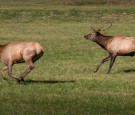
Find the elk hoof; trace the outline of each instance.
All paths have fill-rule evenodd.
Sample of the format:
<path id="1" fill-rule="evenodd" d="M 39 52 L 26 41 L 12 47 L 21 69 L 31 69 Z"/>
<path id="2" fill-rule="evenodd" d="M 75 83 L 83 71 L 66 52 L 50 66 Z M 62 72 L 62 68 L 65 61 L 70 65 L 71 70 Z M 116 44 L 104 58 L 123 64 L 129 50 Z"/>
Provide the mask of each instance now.
<path id="1" fill-rule="evenodd" d="M 96 70 L 93 72 L 96 73 L 98 71 Z"/>
<path id="2" fill-rule="evenodd" d="M 3 77 L 3 79 L 7 81 L 9 79 L 7 77 Z"/>
<path id="3" fill-rule="evenodd" d="M 24 79 L 20 77 L 18 79 L 17 77 L 17 82 L 20 83 L 22 81 L 24 81 Z"/>

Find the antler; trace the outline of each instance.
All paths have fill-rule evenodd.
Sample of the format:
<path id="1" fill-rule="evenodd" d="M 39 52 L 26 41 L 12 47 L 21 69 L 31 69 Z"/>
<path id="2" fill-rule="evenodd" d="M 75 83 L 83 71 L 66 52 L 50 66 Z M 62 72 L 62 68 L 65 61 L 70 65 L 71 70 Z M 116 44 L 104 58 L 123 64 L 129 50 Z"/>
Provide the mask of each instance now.
<path id="1" fill-rule="evenodd" d="M 96 32 L 99 31 L 97 32 L 104 31 L 105 31 L 109 29 L 112 25 L 112 22 L 109 27 L 105 29 L 101 29 L 104 27 L 103 25 L 100 29 L 96 30 L 92 27 L 91 28 L 91 29 Z"/>
<path id="2" fill-rule="evenodd" d="M 108 30 L 112 25 L 112 22 L 109 27 L 103 30 L 102 30 L 102 26 L 100 30 L 102 31 Z"/>
<path id="3" fill-rule="evenodd" d="M 97 31 L 92 27 L 90 28 L 95 31 Z"/>

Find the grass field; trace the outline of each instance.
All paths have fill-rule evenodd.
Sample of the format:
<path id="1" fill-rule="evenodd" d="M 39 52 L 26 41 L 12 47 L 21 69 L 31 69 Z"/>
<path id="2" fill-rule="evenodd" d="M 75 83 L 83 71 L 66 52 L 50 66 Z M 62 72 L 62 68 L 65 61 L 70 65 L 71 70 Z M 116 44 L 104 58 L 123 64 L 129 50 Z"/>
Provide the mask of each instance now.
<path id="1" fill-rule="evenodd" d="M 42 44 L 46 50 L 43 57 L 35 63 L 36 68 L 27 76 L 24 83 L 18 84 L 10 77 L 8 81 L 4 81 L 1 75 L 0 84 L 0 115 L 37 115 L 98 115 L 102 114 L 107 115 L 135 115 L 135 57 L 118 57 L 113 67 L 110 75 L 106 74 L 109 64 L 108 62 L 102 66 L 98 73 L 93 73 L 96 66 L 102 59 L 108 55 L 106 52 L 94 43 L 85 40 L 83 36 L 91 31 L 90 26 L 97 28 L 101 27 L 102 25 L 107 26 L 112 22 L 114 26 L 103 34 L 110 35 L 118 35 L 135 36 L 135 8 L 132 6 L 94 6 L 54 6 L 30 5 L 30 8 L 26 5 L 14 6 L 16 5 L 11 6 L 1 5 L 0 10 L 0 44 L 4 44 L 8 42 L 17 41 L 36 41 Z M 19 64 L 14 66 L 13 73 L 18 75 L 26 68 L 25 64 Z M 0 67 L 4 66 L 1 62 Z"/>

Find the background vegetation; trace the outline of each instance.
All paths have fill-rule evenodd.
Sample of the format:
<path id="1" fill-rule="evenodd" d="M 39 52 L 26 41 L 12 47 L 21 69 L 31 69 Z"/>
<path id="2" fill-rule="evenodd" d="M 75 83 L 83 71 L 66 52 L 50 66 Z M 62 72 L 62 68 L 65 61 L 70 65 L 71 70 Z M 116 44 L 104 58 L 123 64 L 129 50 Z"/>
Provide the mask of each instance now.
<path id="1" fill-rule="evenodd" d="M 120 0 L 122 1 L 114 0 L 37 0 L 39 1 L 35 0 L 1 0 L 1 5 L 75 5 L 79 6 L 82 5 L 80 6 L 85 5 L 134 5 L 135 1 L 133 0 Z"/>
<path id="2" fill-rule="evenodd" d="M 69 1 L 63 0 L 62 2 L 59 0 L 52 1 L 48 0 L 20 0 L 2 0 L 0 3 L 0 44 L 4 44 L 8 42 L 19 41 L 36 41 L 42 44 L 46 50 L 43 57 L 35 63 L 36 68 L 27 76 L 24 83 L 18 84 L 10 77 L 8 81 L 4 81 L 1 75 L 0 84 L 0 114 L 5 115 L 13 115 L 17 114 L 22 115 L 26 114 L 27 115 L 67 115 L 95 115 L 99 114 L 116 115 L 135 115 L 135 70 L 134 57 L 118 57 L 114 65 L 110 75 L 106 74 L 109 63 L 104 64 L 97 74 L 93 73 L 96 66 L 102 59 L 108 55 L 105 51 L 95 44 L 84 39 L 83 36 L 91 32 L 90 27 L 100 28 L 102 26 L 107 27 L 112 22 L 114 26 L 103 34 L 110 35 L 118 35 L 135 36 L 135 13 L 134 0 L 131 1 L 123 0 L 123 2 L 114 0 L 101 0 L 103 1 L 88 0 L 84 1 L 80 0 Z M 18 75 L 26 68 L 25 64 L 14 65 L 13 72 Z M 3 64 L 1 62 L 0 67 L 2 68 Z"/>

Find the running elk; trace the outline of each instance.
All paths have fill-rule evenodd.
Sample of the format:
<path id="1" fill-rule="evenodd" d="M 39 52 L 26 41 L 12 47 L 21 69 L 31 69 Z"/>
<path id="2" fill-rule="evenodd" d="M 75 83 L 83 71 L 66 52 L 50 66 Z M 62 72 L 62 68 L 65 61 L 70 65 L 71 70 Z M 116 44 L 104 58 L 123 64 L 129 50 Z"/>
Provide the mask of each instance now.
<path id="1" fill-rule="evenodd" d="M 34 67 L 34 64 L 32 64 L 42 56 L 44 52 L 43 53 L 43 48 L 39 43 L 35 42 L 12 42 L 4 45 L 0 45 L 0 59 L 3 63 L 4 61 L 5 66 L 3 68 L 1 72 L 2 72 L 3 78 L 4 80 L 8 80 L 7 79 L 4 75 L 4 71 L 7 70 L 8 70 L 8 75 L 13 78 L 17 80 L 18 82 L 23 81 L 24 81 L 24 79 L 30 72 Z M 19 77 L 16 77 L 16 76 L 12 74 L 12 67 L 13 65 L 19 63 L 21 63 L 24 62 L 28 65 L 28 68 L 22 73 L 21 73 Z"/>
<path id="2" fill-rule="evenodd" d="M 97 66 L 95 71 L 93 72 L 97 72 L 98 70 L 104 62 L 109 61 L 110 61 L 110 65 L 108 70 L 107 73 L 109 74 L 114 63 L 117 56 L 134 56 L 135 52 L 135 37 L 118 36 L 108 36 L 101 34 L 101 32 L 106 30 L 110 28 L 112 25 L 112 23 L 109 27 L 103 30 L 102 29 L 102 28 L 97 30 L 92 27 L 91 27 L 93 31 L 92 33 L 84 36 L 85 38 L 97 43 L 99 45 L 105 50 L 109 53 L 109 56 L 103 59 L 98 66 Z"/>

